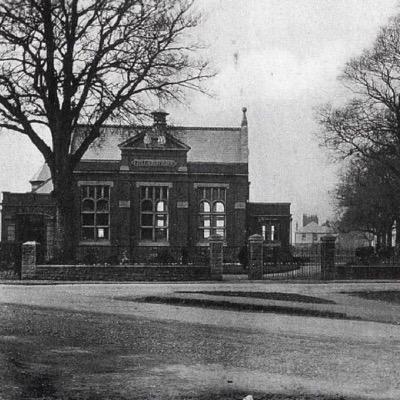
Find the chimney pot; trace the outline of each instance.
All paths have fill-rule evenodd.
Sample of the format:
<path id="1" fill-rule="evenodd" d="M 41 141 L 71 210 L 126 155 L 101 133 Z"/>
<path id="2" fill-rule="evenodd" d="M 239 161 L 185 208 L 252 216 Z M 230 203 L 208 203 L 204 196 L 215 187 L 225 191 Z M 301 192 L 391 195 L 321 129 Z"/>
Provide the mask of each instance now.
<path id="1" fill-rule="evenodd" d="M 154 125 L 166 125 L 166 118 L 169 113 L 162 109 L 157 109 L 159 110 L 156 110 L 151 113 L 153 117 L 154 123 Z"/>

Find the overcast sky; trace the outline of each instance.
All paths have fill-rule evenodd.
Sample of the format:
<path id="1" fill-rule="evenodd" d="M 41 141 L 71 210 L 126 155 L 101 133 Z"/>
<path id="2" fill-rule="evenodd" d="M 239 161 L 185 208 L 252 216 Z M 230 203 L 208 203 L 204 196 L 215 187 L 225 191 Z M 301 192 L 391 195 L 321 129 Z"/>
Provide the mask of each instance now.
<path id="1" fill-rule="evenodd" d="M 313 119 L 313 108 L 344 94 L 336 78 L 349 58 L 358 54 L 372 43 L 380 26 L 384 25 L 390 17 L 400 11 L 396 0 L 198 0 L 198 7 L 205 11 L 207 19 L 199 30 L 201 40 L 210 44 L 208 55 L 220 74 L 208 85 L 216 97 L 210 98 L 196 94 L 189 97 L 187 107 L 170 108 L 170 120 L 176 124 L 218 126 L 236 126 L 240 124 L 242 106 L 248 107 L 250 158 L 251 201 L 266 201 L 291 202 L 295 221 L 305 212 L 318 214 L 322 220 L 330 216 L 332 208 L 329 192 L 336 185 L 335 168 L 327 159 L 327 154 L 319 148 L 314 133 L 318 128 Z M 0 191 L 29 191 L 29 179 L 43 163 L 41 155 L 24 138 L 3 132 L 0 136 Z"/>

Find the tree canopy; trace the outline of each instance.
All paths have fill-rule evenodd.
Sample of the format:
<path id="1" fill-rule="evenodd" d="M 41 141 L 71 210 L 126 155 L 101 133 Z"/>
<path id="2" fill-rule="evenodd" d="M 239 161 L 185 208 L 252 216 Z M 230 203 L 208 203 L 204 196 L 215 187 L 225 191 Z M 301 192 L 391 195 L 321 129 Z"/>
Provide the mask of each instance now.
<path id="1" fill-rule="evenodd" d="M 59 247 L 69 255 L 63 258 L 71 258 L 75 231 L 73 223 L 73 171 L 90 145 L 99 137 L 102 125 L 108 121 L 134 121 L 149 112 L 153 98 L 182 100 L 186 89 L 203 90 L 202 82 L 213 75 L 206 62 L 201 59 L 193 30 L 200 23 L 200 15 L 193 10 L 193 0 L 2 0 L 0 4 L 0 126 L 12 132 L 27 136 L 42 154 L 50 169 L 54 188 L 53 194 L 57 208 L 57 229 Z M 71 144 L 74 132 L 79 123 L 86 124 L 85 134 L 77 149 L 72 149 Z M 49 133 L 50 141 L 44 140 L 40 132 L 44 128 Z"/>
<path id="2" fill-rule="evenodd" d="M 339 79 L 348 90 L 349 100 L 344 104 L 325 104 L 317 110 L 317 119 L 322 128 L 319 133 L 322 144 L 333 152 L 338 159 L 347 161 L 346 171 L 341 177 L 336 193 L 340 219 L 339 227 L 343 230 L 361 230 L 371 232 L 379 236 L 390 236 L 392 227 L 395 221 L 399 224 L 400 154 L 400 14 L 391 19 L 386 27 L 381 28 L 372 47 L 363 51 L 361 55 L 352 59 L 345 65 L 344 70 Z"/>
<path id="3" fill-rule="evenodd" d="M 367 49 L 358 57 L 353 58 L 346 65 L 340 79 L 349 90 L 352 95 L 351 100 L 342 106 L 324 105 L 317 111 L 317 118 L 322 127 L 321 136 L 322 143 L 343 158 L 350 158 L 354 155 L 360 157 L 376 160 L 386 165 L 395 175 L 400 177 L 400 29 L 400 16 L 396 16 L 390 20 L 389 24 L 381 29 L 375 42 L 371 49 Z"/>
<path id="4" fill-rule="evenodd" d="M 383 236 L 390 232 L 395 220 L 400 216 L 400 193 L 397 179 L 377 162 L 358 160 L 358 163 L 353 162 L 343 175 L 335 193 L 340 216 L 339 229 L 346 232 L 356 230 L 373 233 L 378 236 Z"/>
<path id="5" fill-rule="evenodd" d="M 90 144 L 99 135 L 99 127 L 109 119 L 131 119 L 148 111 L 149 95 L 179 98 L 184 88 L 200 89 L 199 82 L 210 75 L 207 71 L 207 64 L 193 56 L 197 46 L 184 40 L 183 34 L 198 24 L 199 17 L 190 12 L 192 5 L 190 1 L 156 0 L 5 0 L 0 3 L 0 114 L 2 118 L 0 126 L 28 136 L 43 155 L 51 169 L 56 161 L 58 153 L 68 154 L 68 159 L 73 167 L 78 162 Z M 69 154 L 72 132 L 79 122 L 88 123 L 91 127 L 86 138 L 74 154 Z M 52 143 L 48 144 L 43 141 L 37 131 L 37 125 L 45 125 L 51 133 Z"/>

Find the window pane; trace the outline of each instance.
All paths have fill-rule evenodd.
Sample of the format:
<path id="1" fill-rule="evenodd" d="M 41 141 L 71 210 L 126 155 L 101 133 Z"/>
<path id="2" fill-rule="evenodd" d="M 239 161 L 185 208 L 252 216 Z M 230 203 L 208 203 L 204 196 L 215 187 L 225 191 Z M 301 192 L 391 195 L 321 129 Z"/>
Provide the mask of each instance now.
<path id="1" fill-rule="evenodd" d="M 146 187 L 143 187 L 143 185 L 140 189 L 140 193 L 141 199 L 145 199 L 146 197 Z"/>
<path id="2" fill-rule="evenodd" d="M 205 213 L 209 213 L 211 210 L 210 203 L 206 202 L 208 201 L 204 201 L 200 203 L 200 212 Z"/>
<path id="3" fill-rule="evenodd" d="M 95 187 L 93 186 L 88 186 L 88 197 L 93 198 L 95 197 Z"/>
<path id="4" fill-rule="evenodd" d="M 109 198 L 109 186 L 104 186 L 103 193 L 103 197 L 105 198 Z"/>
<path id="5" fill-rule="evenodd" d="M 161 193 L 161 188 L 159 187 L 155 187 L 155 199 L 160 199 L 162 198 Z"/>
<path id="6" fill-rule="evenodd" d="M 85 211 L 94 211 L 94 201 L 89 199 L 87 199 L 82 202 L 82 210 Z"/>
<path id="7" fill-rule="evenodd" d="M 94 226 L 94 214 L 88 213 L 90 214 L 82 214 L 82 225 L 86 226 L 84 225 Z"/>
<path id="8" fill-rule="evenodd" d="M 96 186 L 96 198 L 98 199 L 102 197 L 102 186 Z"/>
<path id="9" fill-rule="evenodd" d="M 211 233 L 210 229 L 204 229 L 203 231 L 202 229 L 203 237 L 204 238 L 209 238 Z"/>
<path id="10" fill-rule="evenodd" d="M 216 222 L 216 227 L 223 227 L 221 228 L 225 227 L 225 218 L 223 217 L 217 217 Z"/>
<path id="11" fill-rule="evenodd" d="M 149 187 L 147 188 L 148 190 L 148 195 L 147 193 L 148 198 L 153 199 L 153 187 Z"/>
<path id="12" fill-rule="evenodd" d="M 200 219 L 200 226 L 205 227 L 210 227 L 211 225 L 211 220 L 210 216 L 201 216 Z"/>
<path id="13" fill-rule="evenodd" d="M 97 228 L 97 238 L 100 239 L 108 239 L 108 228 Z"/>
<path id="14" fill-rule="evenodd" d="M 156 241 L 166 241 L 167 239 L 167 229 L 156 229 L 155 234 L 156 232 Z"/>
<path id="15" fill-rule="evenodd" d="M 165 215 L 157 215 L 156 218 L 156 226 L 159 227 L 166 227 L 167 225 L 167 216 Z"/>
<path id="16" fill-rule="evenodd" d="M 141 231 L 141 240 L 147 240 L 152 241 L 153 239 L 152 235 L 153 231 L 153 229 L 151 228 L 142 228 Z"/>
<path id="17" fill-rule="evenodd" d="M 101 226 L 108 226 L 109 224 L 109 214 L 97 214 L 96 217 L 96 225 Z"/>
<path id="18" fill-rule="evenodd" d="M 142 214 L 141 217 L 141 225 L 144 226 L 153 226 L 153 214 Z"/>
<path id="19" fill-rule="evenodd" d="M 225 207 L 223 203 L 221 202 L 215 202 L 214 205 L 214 211 L 217 212 L 221 212 L 221 213 L 225 212 Z"/>
<path id="20" fill-rule="evenodd" d="M 15 241 L 15 225 L 9 225 L 7 228 L 7 241 Z"/>
<path id="21" fill-rule="evenodd" d="M 88 191 L 87 193 L 88 187 L 86 186 L 82 186 L 81 189 L 81 197 L 83 198 L 88 197 Z"/>
<path id="22" fill-rule="evenodd" d="M 153 211 L 153 205 L 152 201 L 148 200 L 146 200 L 142 202 L 142 211 Z"/>
<path id="23" fill-rule="evenodd" d="M 216 229 L 215 233 L 218 235 L 222 236 L 223 238 L 224 236 L 224 229 Z"/>
<path id="24" fill-rule="evenodd" d="M 108 204 L 109 204 L 107 200 L 98 200 L 97 203 L 97 211 L 100 212 L 108 211 Z"/>
<path id="25" fill-rule="evenodd" d="M 159 201 L 158 203 L 157 201 L 156 211 L 159 212 L 165 212 L 166 210 L 166 202 L 164 201 Z"/>
<path id="26" fill-rule="evenodd" d="M 93 240 L 94 238 L 94 228 L 83 228 L 82 231 L 82 239 L 85 240 Z"/>

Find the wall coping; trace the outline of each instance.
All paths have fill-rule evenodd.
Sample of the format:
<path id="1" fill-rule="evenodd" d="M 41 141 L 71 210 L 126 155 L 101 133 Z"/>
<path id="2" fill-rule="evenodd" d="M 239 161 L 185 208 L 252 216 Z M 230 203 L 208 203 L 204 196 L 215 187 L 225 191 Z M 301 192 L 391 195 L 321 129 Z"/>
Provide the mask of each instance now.
<path id="1" fill-rule="evenodd" d="M 251 236 L 247 239 L 251 242 L 258 242 L 263 243 L 264 241 L 263 237 L 261 236 L 263 235 L 255 234 Z"/>
<path id="2" fill-rule="evenodd" d="M 209 268 L 209 265 L 191 265 L 185 264 L 167 265 L 159 264 L 161 265 L 154 264 L 148 265 L 150 264 L 145 264 L 123 265 L 105 265 L 101 264 L 95 265 L 86 264 L 72 265 L 59 265 L 45 264 L 36 265 L 36 268 L 105 268 L 133 268 L 131 269 L 138 268 L 169 268 Z"/>

